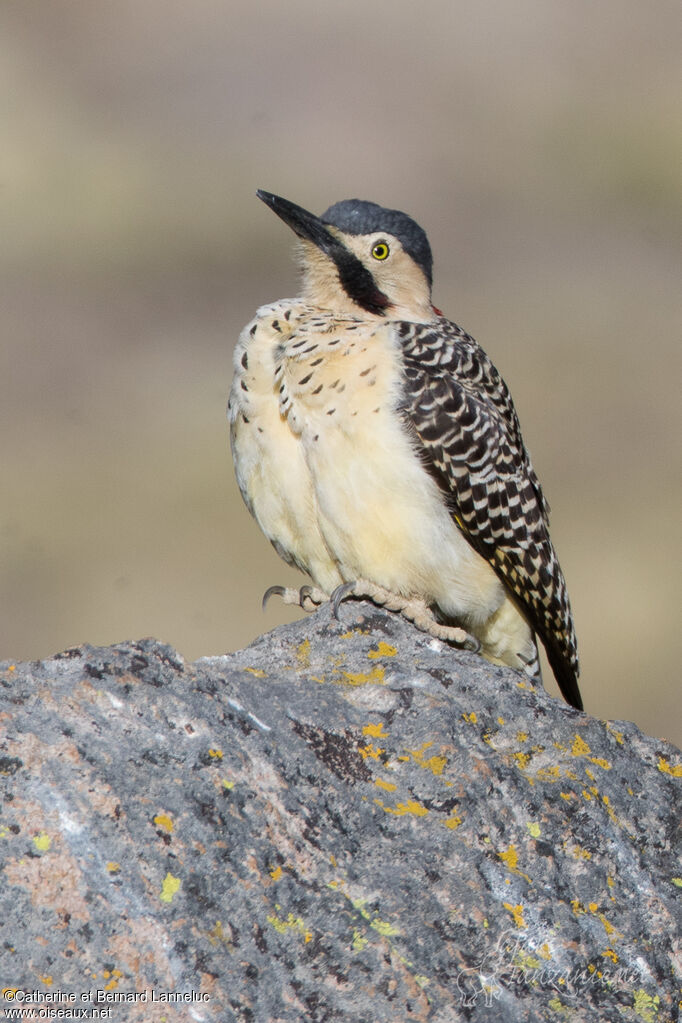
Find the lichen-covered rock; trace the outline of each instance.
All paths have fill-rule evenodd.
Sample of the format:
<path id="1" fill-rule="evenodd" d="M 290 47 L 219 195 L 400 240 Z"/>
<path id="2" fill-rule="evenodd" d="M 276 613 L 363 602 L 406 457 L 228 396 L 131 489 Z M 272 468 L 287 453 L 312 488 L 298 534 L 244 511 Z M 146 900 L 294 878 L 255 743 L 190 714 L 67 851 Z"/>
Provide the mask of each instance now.
<path id="1" fill-rule="evenodd" d="M 399 617 L 363 604 L 347 604 L 336 623 L 326 610 L 261 638 L 244 651 L 187 665 L 173 649 L 151 640 L 99 649 L 84 646 L 39 663 L 1 665 L 0 971 L 6 1007 L 60 1008 L 134 1021 L 391 1021 L 667 1021 L 676 1019 L 679 984 L 679 821 L 680 753 L 663 741 L 646 738 L 632 724 L 599 721 L 555 701 L 514 673 L 428 639 Z"/>

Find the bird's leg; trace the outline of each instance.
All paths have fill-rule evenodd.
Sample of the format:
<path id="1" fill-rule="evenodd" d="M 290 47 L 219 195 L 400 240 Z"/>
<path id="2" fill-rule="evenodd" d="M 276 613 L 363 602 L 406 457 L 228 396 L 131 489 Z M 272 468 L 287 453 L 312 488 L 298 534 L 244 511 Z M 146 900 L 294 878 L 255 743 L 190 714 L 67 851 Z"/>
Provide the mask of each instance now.
<path id="1" fill-rule="evenodd" d="M 367 580 L 360 579 L 354 582 L 343 584 L 335 589 L 330 598 L 333 613 L 338 619 L 338 610 L 341 603 L 349 597 L 367 598 L 376 604 L 391 611 L 398 611 L 419 629 L 431 636 L 475 652 L 480 651 L 480 644 L 478 640 L 463 629 L 455 626 L 447 626 L 437 621 L 431 608 L 421 598 L 405 598 Z"/>
<path id="2" fill-rule="evenodd" d="M 268 588 L 263 597 L 262 606 L 264 611 L 269 599 L 273 596 L 280 596 L 284 603 L 301 607 L 305 612 L 313 612 L 323 603 L 329 600 L 328 595 L 318 588 L 310 585 L 304 585 L 299 589 L 275 585 Z"/>

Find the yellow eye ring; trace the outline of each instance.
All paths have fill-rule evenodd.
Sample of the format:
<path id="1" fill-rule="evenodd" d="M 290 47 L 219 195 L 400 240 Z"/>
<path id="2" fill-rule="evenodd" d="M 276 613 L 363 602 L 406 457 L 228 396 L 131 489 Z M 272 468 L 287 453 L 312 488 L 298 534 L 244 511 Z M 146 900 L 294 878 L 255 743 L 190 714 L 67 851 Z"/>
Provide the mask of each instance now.
<path id="1" fill-rule="evenodd" d="M 376 260 L 385 260 L 388 256 L 390 251 L 387 243 L 383 241 L 379 241 L 373 246 L 371 254 Z"/>

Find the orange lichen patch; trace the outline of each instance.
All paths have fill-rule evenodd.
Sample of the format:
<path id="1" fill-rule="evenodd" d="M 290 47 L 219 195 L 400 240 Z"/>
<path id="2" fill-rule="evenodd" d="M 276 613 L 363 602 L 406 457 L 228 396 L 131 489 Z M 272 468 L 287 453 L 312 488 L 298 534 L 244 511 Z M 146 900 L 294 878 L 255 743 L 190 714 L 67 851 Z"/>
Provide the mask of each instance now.
<path id="1" fill-rule="evenodd" d="M 375 785 L 380 788 L 386 791 L 394 791 L 398 788 L 394 783 L 388 782 L 380 778 L 375 780 Z"/>
<path id="2" fill-rule="evenodd" d="M 531 885 L 532 881 L 528 874 L 521 871 L 518 867 L 518 853 L 516 847 L 512 844 L 505 852 L 497 853 L 498 857 L 504 862 L 506 867 L 512 872 L 524 878 Z"/>
<path id="3" fill-rule="evenodd" d="M 368 746 L 359 747 L 358 751 L 363 759 L 373 759 L 378 760 L 381 754 L 387 752 L 382 748 L 376 748 L 371 744 L 366 745 Z"/>
<path id="4" fill-rule="evenodd" d="M 462 818 L 454 813 L 448 818 L 444 822 L 445 826 L 453 830 L 457 829 L 462 823 Z"/>
<path id="5" fill-rule="evenodd" d="M 498 857 L 507 865 L 509 869 L 514 870 L 516 869 L 518 861 L 518 854 L 514 845 L 512 845 L 504 852 L 498 853 Z"/>
<path id="6" fill-rule="evenodd" d="M 172 833 L 174 825 L 172 819 L 167 815 L 162 813 L 154 817 L 153 821 L 156 826 L 168 834 Z"/>
<path id="7" fill-rule="evenodd" d="M 116 989 L 120 980 L 123 975 L 121 971 L 117 969 L 110 970 L 104 970 L 101 977 L 108 982 L 104 986 L 104 990 L 112 990 Z"/>
<path id="8" fill-rule="evenodd" d="M 115 861 L 108 861 L 106 864 L 106 869 L 110 874 L 115 874 L 120 872 L 121 868 L 119 863 Z"/>
<path id="9" fill-rule="evenodd" d="M 571 751 L 571 755 L 575 757 L 590 755 L 591 750 L 587 743 L 578 735 L 576 733 L 574 742 Z"/>
<path id="10" fill-rule="evenodd" d="M 608 948 L 603 952 L 601 953 L 602 957 L 611 959 L 613 963 L 617 963 L 620 959 L 613 949 Z"/>
<path id="11" fill-rule="evenodd" d="M 664 757 L 659 757 L 657 765 L 659 771 L 667 774 L 673 777 L 682 777 L 682 765 L 671 765 Z"/>
<path id="12" fill-rule="evenodd" d="M 503 903 L 504 908 L 511 913 L 516 927 L 519 928 L 524 928 L 527 926 L 523 917 L 523 906 L 519 904 L 513 906 L 508 902 Z"/>
<path id="13" fill-rule="evenodd" d="M 39 974 L 38 978 L 41 983 L 48 987 L 52 986 L 53 982 L 52 976 L 40 976 Z"/>
<path id="14" fill-rule="evenodd" d="M 257 669 L 252 667 L 247 667 L 243 669 L 243 670 L 253 675 L 258 678 L 262 678 L 266 677 L 266 672 L 261 669 Z"/>
<path id="15" fill-rule="evenodd" d="M 269 871 L 271 878 L 275 881 L 279 880 L 283 874 L 282 868 L 280 865 Z"/>
<path id="16" fill-rule="evenodd" d="M 518 765 L 521 769 L 525 769 L 529 764 L 531 759 L 530 754 L 525 752 L 519 751 L 514 754 L 514 758 Z"/>
<path id="17" fill-rule="evenodd" d="M 386 805 L 378 798 L 373 801 L 382 808 L 385 812 L 399 816 L 410 815 L 421 817 L 428 814 L 428 809 L 421 804 L 414 800 L 409 800 L 405 803 L 399 803 L 394 807 L 390 807 Z"/>
<path id="18" fill-rule="evenodd" d="M 468 723 L 473 725 L 477 723 L 477 717 L 476 713 L 472 711 L 473 712 L 467 713 L 462 713 L 462 718 Z"/>
<path id="19" fill-rule="evenodd" d="M 430 770 L 435 776 L 439 776 L 442 772 L 447 764 L 447 757 L 434 755 L 428 758 L 425 757 L 425 751 L 433 745 L 433 741 L 426 741 L 419 748 L 412 750 L 407 750 L 410 756 L 420 767 Z"/>
<path id="20" fill-rule="evenodd" d="M 370 650 L 367 655 L 369 659 L 375 659 L 381 657 L 391 657 L 395 656 L 397 652 L 397 648 L 385 642 L 379 642 L 376 650 Z"/>
<path id="21" fill-rule="evenodd" d="M 387 738 L 389 734 L 385 732 L 383 722 L 378 723 L 369 723 L 363 727 L 361 734 L 376 738 Z"/>
<path id="22" fill-rule="evenodd" d="M 611 770 L 611 764 L 603 758 L 591 756 L 591 749 L 584 739 L 576 733 L 572 747 L 570 751 L 571 755 L 575 757 L 586 757 L 591 762 L 605 770 Z"/>
<path id="23" fill-rule="evenodd" d="M 209 748 L 208 753 L 209 757 L 220 760 L 224 757 L 223 751 L 217 748 Z"/>

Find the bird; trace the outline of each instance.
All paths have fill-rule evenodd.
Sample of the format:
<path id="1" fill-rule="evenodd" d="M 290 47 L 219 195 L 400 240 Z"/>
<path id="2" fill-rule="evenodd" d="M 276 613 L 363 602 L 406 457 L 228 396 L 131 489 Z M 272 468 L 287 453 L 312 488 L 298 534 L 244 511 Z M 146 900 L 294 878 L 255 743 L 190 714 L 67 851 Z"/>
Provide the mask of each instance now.
<path id="1" fill-rule="evenodd" d="M 522 437 L 519 421 L 508 387 L 486 353 L 473 338 L 432 304 L 433 258 L 426 232 L 407 214 L 358 198 L 337 202 L 319 216 L 280 196 L 258 189 L 259 198 L 295 233 L 303 277 L 300 296 L 263 305 L 242 331 L 234 350 L 234 373 L 228 404 L 231 446 L 237 482 L 246 506 L 283 560 L 307 574 L 312 582 L 297 589 L 275 586 L 266 591 L 310 611 L 329 599 L 335 612 L 347 597 L 366 598 L 403 614 L 431 636 L 476 651 L 493 663 L 509 666 L 541 683 L 537 638 L 542 642 L 560 690 L 567 703 L 582 711 L 576 636 L 565 580 L 549 534 L 549 508 Z"/>

